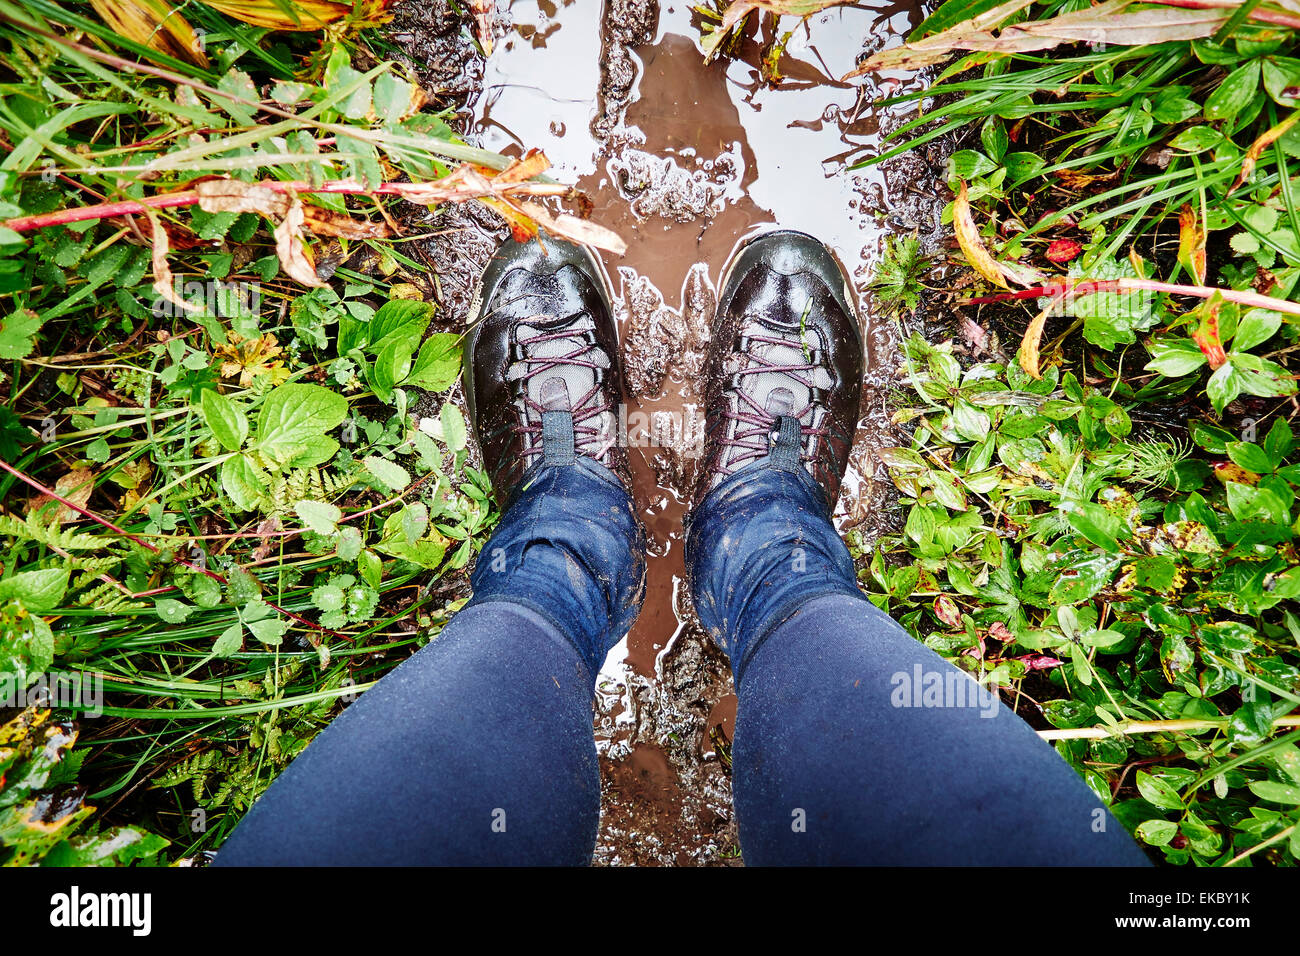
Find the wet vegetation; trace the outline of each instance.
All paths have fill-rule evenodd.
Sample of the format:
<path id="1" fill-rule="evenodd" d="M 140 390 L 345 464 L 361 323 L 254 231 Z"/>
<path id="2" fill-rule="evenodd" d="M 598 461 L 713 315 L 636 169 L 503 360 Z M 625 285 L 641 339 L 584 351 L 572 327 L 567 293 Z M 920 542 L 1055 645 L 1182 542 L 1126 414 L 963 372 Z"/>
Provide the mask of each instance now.
<path id="1" fill-rule="evenodd" d="M 879 271 L 876 290 L 908 308 L 917 284 L 962 291 L 933 294 L 954 320 L 937 334 L 907 337 L 897 421 L 911 442 L 885 453 L 905 514 L 901 533 L 859 545 L 873 597 L 926 643 L 993 687 L 1048 738 L 1138 838 L 1173 865 L 1293 865 L 1300 856 L 1300 555 L 1297 550 L 1300 445 L 1294 430 L 1300 309 L 1293 295 L 1300 272 L 1299 169 L 1300 19 L 1272 4 L 1134 4 L 946 3 L 902 45 L 870 57 L 859 70 L 944 64 L 912 122 L 896 131 L 895 151 L 942 135 L 962 138 L 949 163 L 950 221 L 962 269 L 908 284 L 902 248 Z"/>
<path id="2" fill-rule="evenodd" d="M 0 667 L 6 708 L 0 714 L 0 862 L 108 863 L 187 859 L 219 845 L 238 817 L 339 708 L 428 639 L 464 597 L 463 571 L 495 518 L 484 477 L 467 462 L 465 419 L 442 398 L 459 376 L 459 334 L 429 329 L 434 310 L 423 301 L 424 267 L 407 253 L 425 206 L 479 195 L 526 234 L 534 215 L 567 230 L 528 196 L 566 192 L 537 180 L 545 160 L 515 164 L 465 145 L 415 78 L 386 58 L 382 10 L 329 4 L 293 7 L 314 29 L 297 31 L 275 4 L 236 6 L 245 23 L 198 4 L 186 9 L 192 26 L 163 4 L 95 4 L 104 14 L 134 12 L 146 20 L 138 29 L 105 27 L 89 8 L 36 1 L 0 4 L 2 285 L 0 348 L 8 407 L 0 411 L 3 577 L 0 581 Z"/>

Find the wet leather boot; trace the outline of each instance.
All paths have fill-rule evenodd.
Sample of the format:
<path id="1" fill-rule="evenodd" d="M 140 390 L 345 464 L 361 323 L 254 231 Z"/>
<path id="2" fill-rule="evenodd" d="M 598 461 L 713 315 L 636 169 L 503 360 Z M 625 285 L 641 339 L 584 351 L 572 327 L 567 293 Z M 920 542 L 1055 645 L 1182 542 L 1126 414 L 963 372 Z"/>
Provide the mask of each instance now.
<path id="1" fill-rule="evenodd" d="M 608 651 L 631 626 L 644 595 L 645 534 L 629 495 L 627 453 L 617 431 L 623 379 L 607 281 L 596 256 L 587 249 L 549 237 L 543 243 L 507 241 L 485 269 L 471 312 L 465 348 L 465 386 L 472 425 L 502 513 L 498 528 L 479 555 L 471 579 L 475 604 L 502 600 L 524 605 L 543 615 L 576 644 L 593 678 Z"/>
<path id="2" fill-rule="evenodd" d="M 593 252 L 583 247 L 548 237 L 543 243 L 507 241 L 491 260 L 482 277 L 470 313 L 464 353 L 466 394 L 469 413 L 498 501 L 504 508 L 526 470 L 544 457 L 584 456 L 600 463 L 628 482 L 627 452 L 617 433 L 618 407 L 624 396 L 617 334 L 604 272 Z M 571 449 L 563 436 L 571 429 L 573 439 Z M 557 440 L 543 441 L 549 427 Z"/>
<path id="3" fill-rule="evenodd" d="M 864 359 L 862 342 L 848 281 L 830 251 L 814 237 L 791 231 L 767 233 L 743 245 L 724 274 L 707 362 L 706 425 L 703 468 L 688 521 L 687 566 L 695 607 L 710 636 L 731 655 L 736 673 L 761 639 L 805 601 L 830 593 L 860 594 L 851 557 L 830 520 L 850 451 L 857 422 Z"/>

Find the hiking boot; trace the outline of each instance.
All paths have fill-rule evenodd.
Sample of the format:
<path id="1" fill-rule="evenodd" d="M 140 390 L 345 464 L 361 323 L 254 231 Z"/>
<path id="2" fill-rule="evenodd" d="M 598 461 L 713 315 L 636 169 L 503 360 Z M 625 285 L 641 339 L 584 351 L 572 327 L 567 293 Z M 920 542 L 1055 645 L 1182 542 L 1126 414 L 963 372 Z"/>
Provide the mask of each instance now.
<path id="1" fill-rule="evenodd" d="M 856 427 L 863 370 L 863 345 L 848 280 L 827 247 L 811 236 L 793 231 L 778 231 L 759 236 L 743 245 L 723 275 L 706 368 L 706 430 L 703 469 L 694 499 L 697 507 L 713 488 L 740 469 L 766 459 L 775 467 L 804 468 L 821 488 L 829 511 L 834 508 Z"/>
<path id="2" fill-rule="evenodd" d="M 601 463 L 629 485 L 626 449 L 617 441 L 618 406 L 623 396 L 623 378 L 607 280 L 598 259 L 587 249 L 549 236 L 544 243 L 507 241 L 487 265 L 471 308 L 464 355 L 467 407 L 498 502 L 505 507 L 526 472 L 540 460 L 564 465 L 580 455 Z"/>

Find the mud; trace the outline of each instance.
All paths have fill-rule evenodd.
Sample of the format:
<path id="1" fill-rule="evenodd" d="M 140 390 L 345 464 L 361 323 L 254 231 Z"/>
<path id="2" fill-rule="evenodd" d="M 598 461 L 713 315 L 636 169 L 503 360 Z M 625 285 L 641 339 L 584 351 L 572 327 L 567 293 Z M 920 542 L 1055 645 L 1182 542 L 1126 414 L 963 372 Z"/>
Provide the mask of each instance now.
<path id="1" fill-rule="evenodd" d="M 691 611 L 684 580 L 681 530 L 699 456 L 701 372 L 718 280 L 724 263 L 741 239 L 777 225 L 813 233 L 833 247 L 861 297 L 867 365 L 858 435 L 835 517 L 842 530 L 855 528 L 869 541 L 889 519 L 889 487 L 875 449 L 892 443 L 886 396 L 895 378 L 897 329 L 878 317 L 864 289 L 887 234 L 916 231 L 932 247 L 939 234 L 943 153 L 938 146 L 854 173 L 844 167 L 877 151 L 882 133 L 902 120 L 873 104 L 877 97 L 921 82 L 907 74 L 840 83 L 861 56 L 916 25 L 924 14 L 912 0 L 878 0 L 819 13 L 796 28 L 780 64 L 784 79 L 773 87 L 759 75 L 759 58 L 772 26 L 752 24 L 735 57 L 704 65 L 696 46 L 698 17 L 684 0 L 499 0 L 497 45 L 486 64 L 468 51 L 467 34 L 451 31 L 444 1 L 421 5 L 402 3 L 393 29 L 414 65 L 461 114 L 465 132 L 479 145 L 513 156 L 534 145 L 547 151 L 556 179 L 576 184 L 592 198 L 592 218 L 618 231 L 629 245 L 625 258 L 605 257 L 615 294 L 629 391 L 626 410 L 636 498 L 650 538 L 647 602 L 627 638 L 610 654 L 598 681 L 595 721 L 604 795 L 597 864 L 733 864 L 740 861 L 730 798 L 729 751 L 736 707 L 727 660 L 703 635 Z M 462 324 L 474 282 L 504 231 L 490 212 L 466 208 L 447 211 L 420 226 L 436 235 L 421 245 L 446 327 Z"/>

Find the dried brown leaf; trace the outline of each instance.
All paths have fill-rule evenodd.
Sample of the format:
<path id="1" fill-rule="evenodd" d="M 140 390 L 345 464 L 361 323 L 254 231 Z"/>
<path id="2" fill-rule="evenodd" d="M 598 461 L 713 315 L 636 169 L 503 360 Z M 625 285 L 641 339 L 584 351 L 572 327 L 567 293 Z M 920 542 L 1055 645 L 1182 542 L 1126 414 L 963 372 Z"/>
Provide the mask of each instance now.
<path id="1" fill-rule="evenodd" d="M 194 185 L 194 191 L 198 196 L 198 204 L 203 211 L 210 213 L 253 213 L 272 218 L 283 218 L 289 211 L 292 202 L 289 197 L 264 185 L 225 178 L 204 180 Z"/>
<path id="2" fill-rule="evenodd" d="M 1189 9 L 1166 7 L 1146 7 L 1134 10 L 1135 0 L 1113 0 L 1044 20 L 1032 20 L 1004 27 L 995 33 L 996 26 L 1030 4 L 1021 0 L 1012 1 L 933 36 L 876 53 L 844 78 L 886 69 L 917 69 L 946 61 L 955 51 L 983 51 L 1005 55 L 1047 50 L 1065 43 L 1084 42 L 1126 47 L 1203 38 L 1214 34 L 1225 23 L 1231 11 L 1220 9 Z"/>
<path id="3" fill-rule="evenodd" d="M 321 288 L 327 285 L 317 275 L 311 254 L 302 237 L 302 229 L 305 219 L 302 202 L 295 197 L 285 218 L 275 229 L 276 251 L 282 267 L 287 275 L 306 286 Z"/>
<path id="4" fill-rule="evenodd" d="M 469 8 L 474 20 L 475 34 L 477 38 L 485 56 L 491 55 L 493 49 L 494 41 L 492 30 L 492 23 L 494 12 L 494 0 L 470 0 Z"/>
<path id="5" fill-rule="evenodd" d="M 302 207 L 306 228 L 316 235 L 350 239 L 376 239 L 389 237 L 392 232 L 386 223 L 381 221 L 377 222 L 353 218 L 341 213 L 304 203 Z"/>
<path id="6" fill-rule="evenodd" d="M 535 203 L 525 202 L 519 208 L 549 233 L 574 242 L 591 246 L 609 251 L 621 256 L 626 252 L 626 243 L 613 231 L 596 223 L 567 214 L 552 215 L 543 207 Z"/>
<path id="7" fill-rule="evenodd" d="M 168 235 L 157 214 L 150 211 L 147 215 L 151 228 L 151 262 L 154 279 L 153 288 L 161 297 L 184 311 L 194 311 L 199 307 L 184 300 L 176 290 L 174 277 L 167 260 L 169 249 Z"/>

